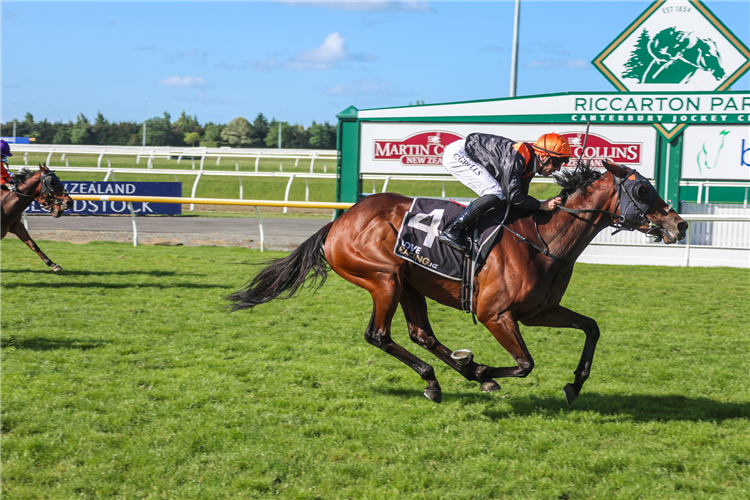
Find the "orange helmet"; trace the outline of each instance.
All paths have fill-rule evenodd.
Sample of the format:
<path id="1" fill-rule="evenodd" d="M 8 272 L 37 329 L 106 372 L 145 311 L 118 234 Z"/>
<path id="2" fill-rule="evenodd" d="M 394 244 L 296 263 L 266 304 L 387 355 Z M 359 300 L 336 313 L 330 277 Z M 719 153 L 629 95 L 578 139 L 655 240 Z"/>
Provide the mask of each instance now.
<path id="1" fill-rule="evenodd" d="M 571 157 L 571 149 L 567 140 L 562 136 L 556 133 L 548 133 L 550 134 L 545 134 L 539 137 L 537 141 L 533 144 L 533 148 L 550 156 L 559 157 Z"/>

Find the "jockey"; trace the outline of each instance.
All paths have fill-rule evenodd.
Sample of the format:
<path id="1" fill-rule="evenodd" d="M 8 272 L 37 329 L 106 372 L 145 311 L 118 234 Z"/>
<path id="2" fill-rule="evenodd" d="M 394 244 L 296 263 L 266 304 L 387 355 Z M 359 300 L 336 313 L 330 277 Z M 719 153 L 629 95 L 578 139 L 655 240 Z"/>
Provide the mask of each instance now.
<path id="1" fill-rule="evenodd" d="M 443 158 L 443 166 L 462 183 L 481 197 L 470 203 L 460 215 L 439 237 L 439 241 L 466 254 L 469 249 L 463 233 L 472 221 L 496 205 L 501 200 L 507 200 L 510 205 L 522 210 L 538 210 L 553 211 L 562 201 L 560 197 L 541 202 L 528 194 L 530 181 L 537 173 L 547 177 L 560 170 L 561 166 L 568 161 L 571 155 L 570 145 L 564 137 L 555 133 L 543 134 L 535 143 L 515 142 L 506 138 L 489 134 L 473 133 L 463 139 L 452 143 L 445 147 Z"/>
<path id="2" fill-rule="evenodd" d="M 1 173 L 0 183 L 4 189 L 7 188 L 5 185 L 7 181 L 12 175 L 6 167 L 9 164 L 6 158 L 12 156 L 9 145 L 5 140 L 0 140 L 0 152 L 1 156 L 0 163 L 0 175 Z"/>

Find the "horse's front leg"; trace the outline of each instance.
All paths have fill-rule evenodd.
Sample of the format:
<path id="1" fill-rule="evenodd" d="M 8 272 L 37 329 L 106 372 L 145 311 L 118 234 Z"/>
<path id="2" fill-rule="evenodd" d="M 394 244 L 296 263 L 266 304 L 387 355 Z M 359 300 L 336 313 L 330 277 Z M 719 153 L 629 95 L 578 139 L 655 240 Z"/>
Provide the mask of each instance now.
<path id="1" fill-rule="evenodd" d="M 572 328 L 583 330 L 586 336 L 584 347 L 578 366 L 574 372 L 575 379 L 573 384 L 568 384 L 563 388 L 569 406 L 578 397 L 585 381 L 589 377 L 594 354 L 600 333 L 597 323 L 592 319 L 561 306 L 557 306 L 521 322 L 527 326 L 538 326 Z"/>
<path id="2" fill-rule="evenodd" d="M 518 365 L 514 367 L 492 367 L 481 365 L 478 372 L 481 377 L 503 378 L 508 377 L 526 377 L 534 369 L 534 362 L 523 339 L 517 322 L 513 314 L 509 311 L 490 315 L 486 317 L 482 311 L 478 311 L 477 317 L 514 359 Z"/>
<path id="3" fill-rule="evenodd" d="M 9 231 L 14 234 L 20 239 L 33 251 L 55 272 L 63 270 L 63 268 L 49 259 L 40 249 L 31 237 L 25 227 L 19 219 L 10 226 Z"/>

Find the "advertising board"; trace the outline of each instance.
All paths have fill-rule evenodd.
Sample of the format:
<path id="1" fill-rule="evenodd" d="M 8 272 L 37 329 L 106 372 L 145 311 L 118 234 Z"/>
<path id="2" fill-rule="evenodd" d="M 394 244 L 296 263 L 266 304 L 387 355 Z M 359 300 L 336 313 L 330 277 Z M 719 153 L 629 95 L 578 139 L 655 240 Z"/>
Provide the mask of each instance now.
<path id="1" fill-rule="evenodd" d="M 713 126 L 689 126 L 684 133 L 684 139 L 682 167 L 682 178 L 688 180 L 707 180 L 750 181 L 750 125 L 728 125 L 719 127 Z"/>
<path id="2" fill-rule="evenodd" d="M 100 182 L 78 181 L 63 181 L 63 184 L 73 198 L 76 194 L 97 195 L 157 196 L 182 197 L 182 182 Z M 96 201 L 74 200 L 73 208 L 65 213 L 65 215 L 107 215 L 130 214 L 127 202 L 115 201 Z M 181 203 L 171 203 L 132 202 L 134 210 L 137 214 L 148 215 L 174 215 L 181 214 Z M 34 201 L 26 212 L 30 214 L 41 214 L 47 212 Z"/>
<path id="3" fill-rule="evenodd" d="M 446 174 L 441 161 L 444 147 L 454 141 L 463 138 L 474 132 L 478 132 L 504 136 L 514 140 L 533 143 L 541 134 L 556 132 L 566 137 L 571 145 L 573 155 L 577 158 L 581 154 L 586 128 L 585 124 L 504 124 L 482 123 L 452 123 L 448 122 L 430 123 L 363 122 L 361 128 L 360 157 L 360 172 L 372 174 L 402 174 L 425 175 Z M 645 124 L 640 126 L 592 125 L 583 158 L 593 161 L 594 165 L 599 166 L 605 157 L 636 169 L 649 179 L 654 177 L 657 131 Z"/>

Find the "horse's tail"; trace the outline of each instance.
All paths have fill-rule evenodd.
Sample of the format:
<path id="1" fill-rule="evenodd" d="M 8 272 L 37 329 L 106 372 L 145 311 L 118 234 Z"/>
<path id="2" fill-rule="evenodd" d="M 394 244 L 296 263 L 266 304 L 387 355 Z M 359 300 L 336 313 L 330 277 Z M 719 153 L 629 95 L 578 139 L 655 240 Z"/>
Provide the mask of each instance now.
<path id="1" fill-rule="evenodd" d="M 226 299 L 233 302 L 230 313 L 242 309 L 247 309 L 272 300 L 276 298 L 290 298 L 306 281 L 310 272 L 313 272 L 311 285 L 317 290 L 323 285 L 327 277 L 328 266 L 324 254 L 324 242 L 334 222 L 330 222 L 298 247 L 287 257 L 270 261 L 266 267 L 252 279 L 244 289 L 230 295 Z M 318 278 L 322 280 L 315 286 Z M 286 296 L 279 297 L 286 291 Z"/>

